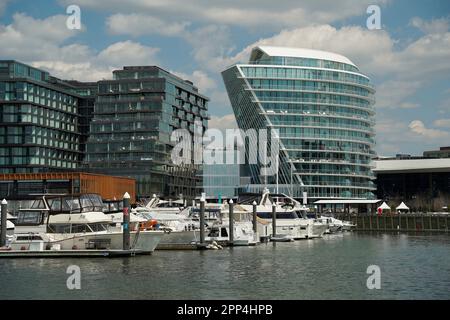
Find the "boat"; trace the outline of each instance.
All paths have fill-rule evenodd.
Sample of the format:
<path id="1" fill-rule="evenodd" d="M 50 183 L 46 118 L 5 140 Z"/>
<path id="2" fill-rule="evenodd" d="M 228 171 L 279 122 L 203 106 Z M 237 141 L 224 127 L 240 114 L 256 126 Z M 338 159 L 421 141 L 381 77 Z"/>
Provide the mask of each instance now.
<path id="1" fill-rule="evenodd" d="M 200 225 L 190 217 L 188 208 L 184 209 L 178 213 L 172 213 L 169 211 L 153 211 L 145 207 L 138 207 L 131 210 L 136 216 L 144 219 L 145 223 L 140 227 L 144 230 L 160 230 L 166 233 L 157 246 L 155 250 L 184 249 L 194 249 L 200 237 L 199 231 Z"/>
<path id="2" fill-rule="evenodd" d="M 257 244 L 257 240 L 255 234 L 253 230 L 253 226 L 252 222 L 246 221 L 235 221 L 233 225 L 233 246 L 252 246 Z M 215 242 L 225 246 L 230 244 L 230 239 L 229 237 L 230 233 L 229 224 L 221 223 L 217 223 L 209 228 L 209 231 L 205 239 L 206 242 Z"/>
<path id="3" fill-rule="evenodd" d="M 325 234 L 332 234 L 342 230 L 342 222 L 339 220 L 332 217 L 328 217 L 322 216 L 317 218 L 319 220 L 323 222 L 321 223 L 325 223 L 329 226 L 328 227 L 325 232 Z"/>
<path id="4" fill-rule="evenodd" d="M 275 203 L 276 219 L 276 236 L 289 236 L 296 240 L 312 238 L 316 237 L 313 228 L 313 220 L 304 217 L 302 210 L 304 210 L 299 202 L 292 198 L 284 194 L 270 194 L 269 190 L 265 189 L 262 194 L 256 193 L 244 193 L 239 196 L 238 205 L 246 211 L 251 213 L 253 210 L 253 202 L 256 202 L 257 216 L 268 223 L 272 223 L 272 207 Z M 261 236 L 272 236 L 272 227 L 266 226 Z"/>
<path id="5" fill-rule="evenodd" d="M 100 249 L 119 250 L 123 248 L 123 228 L 120 222 L 103 212 L 103 205 L 101 197 L 96 194 L 83 194 L 74 196 L 51 196 L 44 195 L 32 201 L 29 208 L 19 210 L 16 220 L 15 233 L 10 244 L 11 250 L 31 250 L 35 251 L 52 250 L 90 250 Z M 132 220 L 130 224 L 130 240 L 131 248 L 147 253 L 153 252 L 163 236 L 164 231 L 141 231 L 139 227 L 140 221 Z"/>

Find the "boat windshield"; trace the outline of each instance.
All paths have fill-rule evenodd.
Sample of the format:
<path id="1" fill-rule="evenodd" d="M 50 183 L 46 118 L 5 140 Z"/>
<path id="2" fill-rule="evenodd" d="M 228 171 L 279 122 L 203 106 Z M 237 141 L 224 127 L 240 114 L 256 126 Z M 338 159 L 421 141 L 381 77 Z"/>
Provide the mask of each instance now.
<path id="1" fill-rule="evenodd" d="M 67 212 L 72 213 L 95 212 L 103 212 L 103 204 L 102 200 L 100 196 L 96 194 L 84 194 L 79 196 L 67 196 L 53 197 L 46 199 L 48 203 L 51 214 L 55 214 Z"/>
<path id="2" fill-rule="evenodd" d="M 49 224 L 47 228 L 47 232 L 50 233 L 89 233 L 94 232 L 105 231 L 108 229 L 108 225 L 103 223 L 93 223 L 91 224 Z"/>

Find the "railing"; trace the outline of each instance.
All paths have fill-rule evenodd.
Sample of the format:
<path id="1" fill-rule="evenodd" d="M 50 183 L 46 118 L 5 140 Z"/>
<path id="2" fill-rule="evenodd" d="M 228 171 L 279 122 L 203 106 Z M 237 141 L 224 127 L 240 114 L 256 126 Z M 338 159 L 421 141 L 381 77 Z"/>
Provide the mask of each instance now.
<path id="1" fill-rule="evenodd" d="M 281 140 L 282 139 L 297 139 L 301 140 L 314 139 L 320 138 L 318 139 L 324 139 L 341 140 L 347 142 L 356 141 L 360 141 L 366 143 L 366 144 L 375 145 L 375 140 L 369 138 L 353 136 L 341 135 L 318 134 L 307 134 L 301 133 L 303 134 L 292 134 L 290 135 L 286 134 L 280 135 Z"/>
<path id="2" fill-rule="evenodd" d="M 295 103 L 308 103 L 323 104 L 339 106 L 350 108 L 359 108 L 369 110 L 372 112 L 374 111 L 373 105 L 354 102 L 349 102 L 349 104 L 343 104 L 336 100 L 326 99 L 321 99 L 317 98 L 315 99 L 299 98 L 295 99 L 291 97 L 256 97 L 256 98 L 252 96 L 251 99 L 252 102 L 259 103 L 263 102 L 264 103 L 277 102 L 290 103 L 294 102 Z"/>
<path id="3" fill-rule="evenodd" d="M 293 128 L 300 127 L 298 128 L 308 127 L 324 129 L 347 129 L 354 130 L 363 131 L 367 133 L 374 134 L 375 132 L 373 128 L 369 127 L 362 126 L 340 125 L 335 125 L 334 123 L 328 124 L 330 123 L 310 122 L 301 122 L 300 124 L 297 122 L 291 121 L 283 122 L 285 121 L 278 122 L 272 121 L 272 126 L 289 127 L 295 127 Z"/>
<path id="4" fill-rule="evenodd" d="M 371 125 L 375 125 L 375 121 L 371 121 L 369 117 L 359 116 L 352 113 L 347 113 L 341 112 L 337 113 L 331 112 L 315 112 L 305 111 L 293 112 L 289 110 L 267 110 L 264 112 L 260 112 L 260 114 L 267 115 L 278 115 L 276 114 L 291 116 L 305 116 L 320 117 L 320 116 L 333 118 L 341 118 L 353 120 L 363 121 Z"/>
<path id="5" fill-rule="evenodd" d="M 279 91 L 296 92 L 307 91 L 333 94 L 334 93 L 340 93 L 358 96 L 368 100 L 372 102 L 374 100 L 369 93 L 364 94 L 355 90 L 351 90 L 341 89 L 326 87 L 320 87 L 302 86 L 298 87 L 275 85 L 261 85 L 249 87 L 248 85 L 244 84 L 244 90 L 252 90 L 259 91 L 263 90 L 270 91 Z"/>

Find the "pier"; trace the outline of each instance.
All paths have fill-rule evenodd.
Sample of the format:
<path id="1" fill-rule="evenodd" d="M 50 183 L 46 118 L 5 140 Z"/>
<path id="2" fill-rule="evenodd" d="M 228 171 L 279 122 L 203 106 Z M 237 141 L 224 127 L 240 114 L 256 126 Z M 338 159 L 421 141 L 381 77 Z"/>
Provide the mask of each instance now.
<path id="1" fill-rule="evenodd" d="M 389 231 L 412 232 L 449 232 L 450 226 L 450 220 L 449 215 L 423 214 L 400 214 L 384 215 L 380 216 L 376 215 L 354 215 L 346 213 L 347 214 L 336 214 L 337 219 L 350 221 L 357 226 L 353 229 L 356 231 Z"/>

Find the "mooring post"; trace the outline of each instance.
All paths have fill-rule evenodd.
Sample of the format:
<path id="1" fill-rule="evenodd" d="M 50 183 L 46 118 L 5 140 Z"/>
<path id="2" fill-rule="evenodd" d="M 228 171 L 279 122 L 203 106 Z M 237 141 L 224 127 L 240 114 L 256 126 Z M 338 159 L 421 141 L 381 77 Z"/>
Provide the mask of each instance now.
<path id="1" fill-rule="evenodd" d="M 200 245 L 204 245 L 205 243 L 205 205 L 206 199 L 202 196 L 200 199 L 200 211 L 199 215 L 200 225 Z"/>
<path id="2" fill-rule="evenodd" d="M 1 233 L 0 240 L 0 247 L 6 246 L 6 242 L 7 224 L 7 203 L 6 199 L 3 199 L 1 203 L 1 228 L 0 235 Z"/>
<path id="3" fill-rule="evenodd" d="M 229 246 L 233 246 L 234 242 L 234 203 L 232 199 L 230 199 L 229 204 Z"/>
<path id="4" fill-rule="evenodd" d="M 123 197 L 123 246 L 123 250 L 130 250 L 130 199 L 130 195 L 126 192 Z"/>
<path id="5" fill-rule="evenodd" d="M 257 232 L 257 205 L 256 201 L 253 201 L 252 206 L 253 204 L 253 230 L 256 235 Z"/>
<path id="6" fill-rule="evenodd" d="M 276 237 L 276 205 L 274 202 L 272 205 L 272 237 Z"/>

